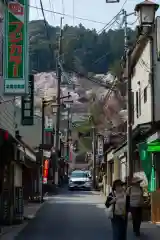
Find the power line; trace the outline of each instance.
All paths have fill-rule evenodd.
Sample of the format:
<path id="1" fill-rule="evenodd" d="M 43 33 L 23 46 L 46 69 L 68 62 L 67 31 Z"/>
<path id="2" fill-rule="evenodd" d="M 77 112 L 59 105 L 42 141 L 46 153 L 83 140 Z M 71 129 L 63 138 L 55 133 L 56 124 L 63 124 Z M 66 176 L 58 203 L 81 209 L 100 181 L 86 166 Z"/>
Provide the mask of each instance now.
<path id="1" fill-rule="evenodd" d="M 50 4 L 50 9 L 52 9 L 54 11 L 54 4 L 53 4 L 53 1 L 49 0 L 49 4 Z M 55 20 L 55 14 L 53 14 L 54 16 L 53 16 L 53 19 Z M 52 14 L 51 14 L 52 15 Z"/>
<path id="2" fill-rule="evenodd" d="M 117 17 L 121 14 L 123 8 L 127 1 L 128 0 L 125 0 L 121 8 L 117 14 L 103 27 L 99 32 L 98 30 L 98 34 L 99 34 L 104 31 L 106 30 L 106 27 L 107 29 L 109 25 L 114 23 L 112 23 L 112 21 L 116 22 L 117 21 Z"/>
<path id="3" fill-rule="evenodd" d="M 73 16 L 69 14 L 65 14 L 64 12 L 64 14 L 60 12 L 54 11 L 53 10 L 45 9 L 43 7 L 43 11 L 46 12 L 47 12 L 59 15 L 64 16 L 71 18 L 73 18 Z M 86 18 L 82 18 L 77 16 L 74 16 L 75 19 L 86 21 L 95 23 L 105 25 L 106 23 L 99 21 Z M 41 10 L 41 8 L 36 6 L 30 5 L 28 6 L 35 9 L 37 9 Z"/>
<path id="4" fill-rule="evenodd" d="M 52 60 L 53 61 L 54 60 L 54 56 L 53 51 L 54 51 L 52 47 L 50 36 L 48 29 L 48 25 L 46 20 L 44 11 L 43 6 L 42 0 L 40 0 L 41 9 L 44 20 L 44 22 L 46 30 L 46 37 L 47 37 L 49 41 L 48 45 L 49 43 L 50 52 Z M 52 63 L 53 65 L 53 62 Z"/>
<path id="5" fill-rule="evenodd" d="M 47 34 L 48 39 L 50 39 L 49 37 L 47 25 L 44 12 L 45 11 L 43 7 L 42 0 L 40 0 L 41 8 L 43 17 L 45 21 L 46 32 Z M 119 14 L 121 11 L 121 9 L 111 21 L 109 21 L 109 23 L 105 25 L 105 31 L 108 27 L 109 29 L 114 23 L 115 21 L 116 23 L 116 19 Z M 103 83 L 101 84 L 96 81 L 97 84 L 103 86 L 104 86 Z M 96 82 L 91 78 L 87 78 L 93 82 Z M 125 0 L 125 1 L 122 7 L 120 8 L 122 9 L 124 5 L 127 1 L 128 0 Z M 52 55 L 53 53 L 52 49 L 51 44 L 49 44 L 51 49 Z M 55 12 L 53 11 L 49 11 L 53 13 Z M 104 27 L 102 30 L 103 32 Z M 72 70 L 72 71 L 76 72 L 73 70 Z M 62 53 L 65 54 L 67 53 Z M 63 15 L 62 13 L 61 15 Z"/>

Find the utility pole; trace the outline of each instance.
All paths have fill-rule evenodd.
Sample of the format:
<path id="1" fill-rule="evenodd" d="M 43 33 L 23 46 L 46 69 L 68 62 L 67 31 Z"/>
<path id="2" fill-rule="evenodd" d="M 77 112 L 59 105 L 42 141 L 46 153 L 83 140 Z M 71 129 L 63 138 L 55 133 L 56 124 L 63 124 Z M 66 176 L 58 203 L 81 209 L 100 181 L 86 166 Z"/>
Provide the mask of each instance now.
<path id="1" fill-rule="evenodd" d="M 126 65 L 127 75 L 127 114 L 128 112 L 127 121 L 127 154 L 126 173 L 126 177 L 129 174 L 129 179 L 127 178 L 127 184 L 129 184 L 128 180 L 131 179 L 133 176 L 133 170 L 132 151 L 132 113 L 133 109 L 132 104 L 132 87 L 131 82 L 130 65 L 130 61 L 131 53 L 128 44 L 127 23 L 127 17 L 134 14 L 135 13 L 126 14 L 128 13 L 124 10 L 123 9 L 124 20 L 123 18 L 124 24 L 124 49 Z M 128 172 L 128 167 L 129 169 L 129 173 Z"/>
<path id="2" fill-rule="evenodd" d="M 132 148 L 132 143 L 133 145 L 132 138 L 132 113 L 133 109 L 132 98 L 132 88 L 131 81 L 130 66 L 131 54 L 130 50 L 128 50 L 127 55 L 127 70 L 128 74 L 127 78 L 127 109 L 128 113 L 127 128 L 127 164 L 128 162 L 127 166 L 129 167 L 129 178 L 130 180 L 133 176 L 133 169 Z"/>
<path id="3" fill-rule="evenodd" d="M 96 130 L 94 125 L 92 128 L 92 136 L 93 142 L 92 140 L 93 146 L 93 188 L 96 189 Z"/>
<path id="4" fill-rule="evenodd" d="M 45 111 L 44 113 L 45 105 L 45 101 L 43 97 L 42 99 L 42 123 L 41 128 L 42 126 L 41 132 L 42 136 L 41 134 L 41 159 L 39 173 L 39 183 L 40 197 L 41 203 L 43 200 L 43 158 L 44 142 L 44 131 L 45 125 L 44 127 L 45 123 Z"/>
<path id="5" fill-rule="evenodd" d="M 67 112 L 67 152 L 68 162 L 69 160 L 69 144 L 70 130 L 70 108 L 68 105 Z M 70 95 L 68 91 L 68 102 L 69 100 Z"/>
<path id="6" fill-rule="evenodd" d="M 61 58 L 62 52 L 62 34 L 63 36 L 62 29 L 62 25 L 63 17 L 61 17 L 60 28 L 59 44 L 59 48 L 57 62 L 58 60 L 57 67 L 57 76 L 58 80 L 57 87 L 57 109 L 56 122 L 56 126 L 55 147 L 56 154 L 55 171 L 55 184 L 57 187 L 58 183 L 58 155 L 59 141 L 59 137 L 60 121 L 60 111 L 61 89 L 61 79 L 62 71 L 60 65 Z"/>

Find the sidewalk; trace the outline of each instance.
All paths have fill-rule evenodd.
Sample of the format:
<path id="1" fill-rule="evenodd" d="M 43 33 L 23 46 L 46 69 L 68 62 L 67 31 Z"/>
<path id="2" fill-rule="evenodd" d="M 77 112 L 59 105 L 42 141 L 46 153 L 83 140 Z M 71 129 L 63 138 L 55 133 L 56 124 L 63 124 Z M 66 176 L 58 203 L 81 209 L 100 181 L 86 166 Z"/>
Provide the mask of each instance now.
<path id="1" fill-rule="evenodd" d="M 157 225 L 150 222 L 142 222 L 141 229 L 141 231 L 142 235 L 140 239 L 145 240 L 159 240 L 160 238 L 160 226 L 157 226 Z M 135 239 L 133 235 L 132 237 L 132 223 L 130 219 L 128 226 L 128 239 L 130 240 Z M 93 191 L 93 193 L 97 195 L 99 193 L 99 194 L 102 198 L 104 203 L 106 199 L 106 197 L 102 192 L 97 192 Z"/>
<path id="2" fill-rule="evenodd" d="M 144 233 L 144 239 L 148 240 L 146 239 L 159 240 L 160 238 L 160 227 L 156 226 L 158 225 L 153 224 L 150 222 L 143 222 L 141 227 L 141 231 L 143 235 Z"/>
<path id="3" fill-rule="evenodd" d="M 2 233 L 0 235 L 0 239 L 3 240 L 12 240 L 17 236 L 19 232 L 23 230 L 23 229 L 28 223 L 29 222 L 25 220 L 33 219 L 36 215 L 38 211 L 43 205 L 45 203 L 27 203 L 29 204 L 25 204 L 24 209 L 24 221 L 23 223 L 18 225 L 6 226 L 3 228 L 2 229 Z"/>

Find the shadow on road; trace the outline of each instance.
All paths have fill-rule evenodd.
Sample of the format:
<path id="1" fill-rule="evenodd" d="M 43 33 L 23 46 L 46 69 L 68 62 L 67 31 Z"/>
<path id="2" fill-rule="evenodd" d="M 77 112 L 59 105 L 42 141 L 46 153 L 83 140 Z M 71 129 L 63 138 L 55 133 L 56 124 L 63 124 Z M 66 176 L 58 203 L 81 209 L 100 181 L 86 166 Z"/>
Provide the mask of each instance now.
<path id="1" fill-rule="evenodd" d="M 76 195 L 77 197 L 77 195 L 84 196 L 94 196 L 95 194 L 91 191 L 77 190 L 73 190 L 71 191 L 66 191 L 64 194 L 66 196 L 71 197 Z M 62 194 L 63 196 L 63 193 L 61 193 Z"/>
<path id="2" fill-rule="evenodd" d="M 54 240 L 52 239 L 61 240 L 95 240 L 99 239 L 102 240 L 106 240 L 106 235 L 108 239 L 112 239 L 111 232 L 110 223 L 106 220 L 106 216 L 104 210 L 100 208 L 96 207 L 96 204 L 91 204 L 84 201 L 81 204 L 81 201 L 77 202 L 77 201 L 71 203 L 63 201 L 63 195 L 61 201 L 50 201 L 46 203 L 44 208 L 38 213 L 36 218 L 31 221 L 28 225 L 19 235 L 16 239 L 19 240 Z M 73 194 L 69 194 L 70 198 Z"/>

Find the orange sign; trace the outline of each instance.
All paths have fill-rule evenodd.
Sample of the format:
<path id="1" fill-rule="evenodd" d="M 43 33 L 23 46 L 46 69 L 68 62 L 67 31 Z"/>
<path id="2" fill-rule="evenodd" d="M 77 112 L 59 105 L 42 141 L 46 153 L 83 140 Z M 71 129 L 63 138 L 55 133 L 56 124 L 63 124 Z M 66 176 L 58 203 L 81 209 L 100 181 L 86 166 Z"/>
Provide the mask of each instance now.
<path id="1" fill-rule="evenodd" d="M 44 163 L 43 174 L 43 178 L 48 178 L 48 174 L 49 164 L 49 160 L 45 160 Z"/>

